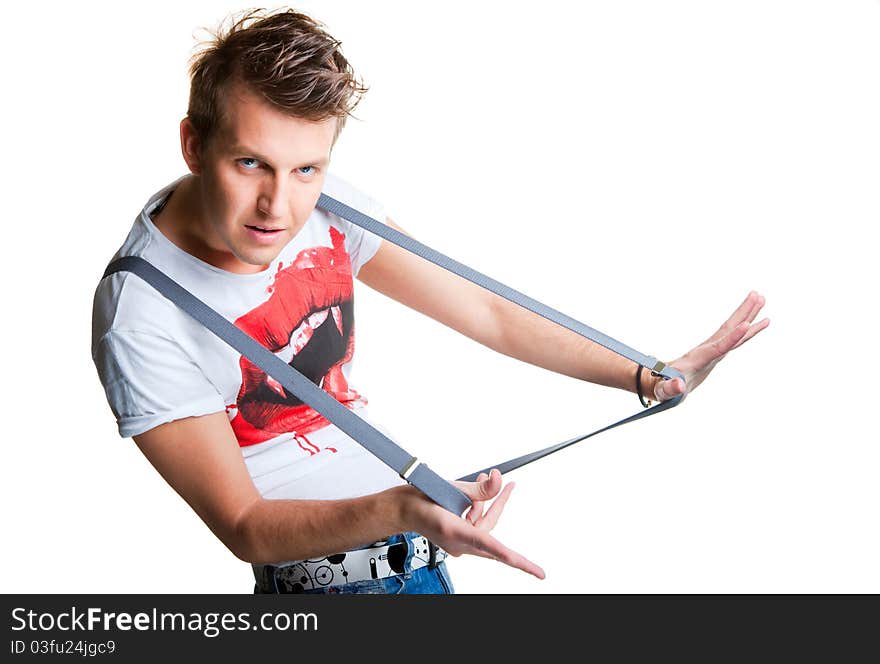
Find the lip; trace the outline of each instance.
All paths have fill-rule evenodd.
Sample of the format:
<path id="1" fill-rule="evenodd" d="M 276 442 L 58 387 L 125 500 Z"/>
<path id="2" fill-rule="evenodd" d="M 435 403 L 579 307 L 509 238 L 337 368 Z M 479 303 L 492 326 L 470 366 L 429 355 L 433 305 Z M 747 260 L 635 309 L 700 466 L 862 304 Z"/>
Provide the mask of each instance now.
<path id="1" fill-rule="evenodd" d="M 255 227 L 245 226 L 246 231 L 251 239 L 259 244 L 270 245 L 280 240 L 283 236 L 283 229 L 272 229 L 267 232 L 259 231 Z"/>

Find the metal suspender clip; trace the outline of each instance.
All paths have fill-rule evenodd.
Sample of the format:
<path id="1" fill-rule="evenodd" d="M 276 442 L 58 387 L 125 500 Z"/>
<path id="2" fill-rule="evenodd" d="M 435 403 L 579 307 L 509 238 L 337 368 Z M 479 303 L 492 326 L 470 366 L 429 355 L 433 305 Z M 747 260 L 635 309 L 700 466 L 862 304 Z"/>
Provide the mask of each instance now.
<path id="1" fill-rule="evenodd" d="M 429 559 L 427 567 L 430 569 L 436 568 L 438 564 L 437 557 L 437 552 L 439 547 L 429 540 L 428 542 L 429 552 Z"/>
<path id="2" fill-rule="evenodd" d="M 400 477 L 408 482 L 408 478 L 419 464 L 419 460 L 415 457 L 411 457 L 410 461 L 407 464 L 400 473 Z"/>

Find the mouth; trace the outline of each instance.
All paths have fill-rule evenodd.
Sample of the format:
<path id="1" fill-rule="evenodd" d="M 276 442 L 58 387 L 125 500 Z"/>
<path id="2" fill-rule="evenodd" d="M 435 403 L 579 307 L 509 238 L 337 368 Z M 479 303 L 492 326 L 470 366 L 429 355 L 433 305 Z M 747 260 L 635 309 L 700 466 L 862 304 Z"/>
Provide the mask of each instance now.
<path id="1" fill-rule="evenodd" d="M 280 359 L 289 364 L 293 364 L 293 359 L 309 342 L 318 328 L 320 328 L 331 315 L 340 337 L 344 336 L 342 313 L 339 306 L 335 306 L 310 314 L 292 333 L 288 345 L 280 349 L 276 353 Z M 265 373 L 264 385 L 276 394 L 284 403 L 291 399 L 280 383 Z M 268 399 L 277 403 L 275 398 Z"/>
<path id="2" fill-rule="evenodd" d="M 274 245 L 285 236 L 283 228 L 273 228 L 264 226 L 250 225 L 245 225 L 246 231 L 251 241 L 259 245 Z"/>
<path id="3" fill-rule="evenodd" d="M 316 341 L 315 349 L 330 343 L 338 347 L 336 354 L 342 354 L 347 341 L 343 312 L 339 304 L 310 312 L 291 333 L 287 345 L 273 350 L 279 358 L 305 375 L 319 387 L 323 387 L 323 379 L 330 369 L 321 358 L 315 356 L 311 342 Z M 303 405 L 299 398 L 287 392 L 279 382 L 242 358 L 243 383 L 238 405 L 241 414 L 253 425 L 262 429 L 279 429 L 283 431 L 288 417 L 295 418 L 299 413 L 295 409 Z"/>

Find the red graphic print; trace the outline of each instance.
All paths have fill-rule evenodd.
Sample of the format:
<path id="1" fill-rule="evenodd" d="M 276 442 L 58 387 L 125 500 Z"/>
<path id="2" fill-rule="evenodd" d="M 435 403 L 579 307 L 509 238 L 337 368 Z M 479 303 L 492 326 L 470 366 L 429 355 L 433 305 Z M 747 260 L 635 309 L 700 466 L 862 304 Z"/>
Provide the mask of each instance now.
<path id="1" fill-rule="evenodd" d="M 321 246 L 302 250 L 288 267 L 278 269 L 267 300 L 234 322 L 237 326 L 346 406 L 351 407 L 357 402 L 366 403 L 365 399 L 348 386 L 341 367 L 352 359 L 354 348 L 353 286 L 350 259 L 344 247 L 345 235 L 330 227 L 331 248 Z M 302 435 L 328 425 L 327 420 L 292 394 L 288 394 L 282 386 L 245 357 L 241 357 L 242 385 L 236 401 L 237 412 L 231 424 L 241 446 L 257 444 L 283 433 L 296 432 L 299 447 L 313 455 L 321 450 Z"/>

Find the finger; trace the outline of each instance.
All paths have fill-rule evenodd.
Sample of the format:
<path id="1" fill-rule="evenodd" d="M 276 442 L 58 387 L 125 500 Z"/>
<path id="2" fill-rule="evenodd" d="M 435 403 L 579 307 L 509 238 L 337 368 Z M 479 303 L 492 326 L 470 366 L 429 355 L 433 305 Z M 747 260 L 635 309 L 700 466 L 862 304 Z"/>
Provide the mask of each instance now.
<path id="1" fill-rule="evenodd" d="M 745 320 L 750 323 L 753 322 L 757 315 L 763 307 L 765 303 L 765 298 L 759 295 L 754 304 L 749 314 Z"/>
<path id="2" fill-rule="evenodd" d="M 478 500 L 474 500 L 471 507 L 467 512 L 466 517 L 469 522 L 473 524 L 477 524 L 483 516 L 484 501 Z M 476 477 L 476 482 L 480 483 L 487 479 L 488 475 L 485 473 L 481 473 Z"/>
<path id="3" fill-rule="evenodd" d="M 455 481 L 454 484 L 458 487 L 473 501 L 481 501 L 493 498 L 497 495 L 501 488 L 502 483 L 501 474 L 497 469 L 492 469 L 487 477 L 481 481 L 469 482 Z"/>
<path id="4" fill-rule="evenodd" d="M 520 554 L 505 546 L 489 534 L 482 531 L 477 530 L 478 535 L 474 537 L 473 543 L 476 555 L 482 555 L 476 551 L 487 554 L 498 561 L 542 579 L 545 578 L 544 570 L 539 566 L 526 558 Z"/>
<path id="5" fill-rule="evenodd" d="M 489 476 L 481 483 L 481 489 L 485 499 L 490 499 L 495 497 L 501 489 L 502 485 L 502 479 L 501 472 L 497 469 L 494 468 L 490 470 Z"/>
<path id="6" fill-rule="evenodd" d="M 724 357 L 727 352 L 740 346 L 764 329 L 769 326 L 770 320 L 766 318 L 758 323 L 744 328 L 745 332 L 741 337 L 734 341 L 737 337 L 732 333 L 731 337 L 725 340 L 724 347 L 728 347 L 714 362 Z M 763 298 L 761 298 L 760 306 L 757 306 L 754 312 L 756 314 L 763 305 Z M 744 322 L 734 331 L 738 333 L 739 329 L 747 324 Z M 749 322 L 752 322 L 750 317 Z"/>
<path id="7" fill-rule="evenodd" d="M 750 291 L 749 293 L 739 306 L 722 326 L 722 329 L 726 328 L 727 330 L 731 329 L 744 319 L 750 312 L 758 295 L 755 291 Z"/>
<path id="8" fill-rule="evenodd" d="M 655 388 L 655 399 L 661 402 L 668 400 L 680 394 L 684 394 L 686 391 L 686 384 L 684 380 L 680 378 L 673 379 L 661 381 Z"/>
<path id="9" fill-rule="evenodd" d="M 475 555 L 496 560 L 542 579 L 545 577 L 543 569 L 520 554 L 503 545 L 486 531 L 475 527 L 460 519 L 452 519 L 451 530 L 448 537 L 438 543 L 446 549 L 451 555 L 456 556 L 464 554 Z"/>
<path id="10" fill-rule="evenodd" d="M 732 331 L 718 342 L 716 350 L 718 354 L 718 358 L 722 357 L 728 352 L 735 347 L 738 342 L 747 334 L 750 326 L 747 322 L 743 321 L 736 326 Z"/>
<path id="11" fill-rule="evenodd" d="M 498 521 L 516 483 L 510 482 L 504 488 L 498 497 L 492 502 L 482 519 L 478 522 L 477 527 L 490 532 L 494 528 Z"/>
<path id="12" fill-rule="evenodd" d="M 735 311 L 705 343 L 712 343 L 717 341 L 728 333 L 740 323 L 747 318 L 753 308 L 756 301 L 759 296 L 755 291 L 751 291 Z"/>
<path id="13" fill-rule="evenodd" d="M 743 322 L 739 324 L 725 336 L 715 341 L 702 345 L 690 353 L 695 371 L 700 371 L 710 364 L 717 361 L 721 358 L 734 347 L 748 331 L 749 327 L 748 323 Z"/>
<path id="14" fill-rule="evenodd" d="M 750 339 L 769 326 L 770 320 L 766 318 L 761 321 L 751 326 L 748 331 L 733 348 L 737 348 Z"/>
<path id="15" fill-rule="evenodd" d="M 468 522 L 476 526 L 483 517 L 483 501 L 475 501 L 468 510 L 465 516 Z"/>

